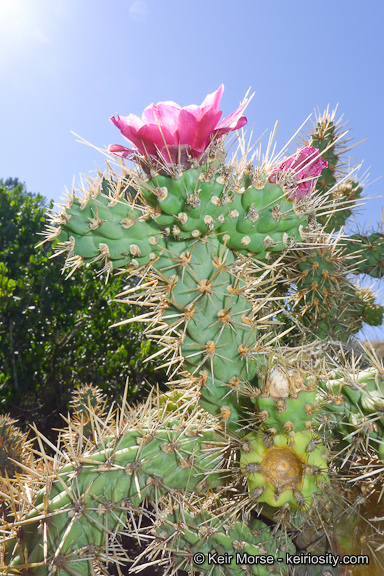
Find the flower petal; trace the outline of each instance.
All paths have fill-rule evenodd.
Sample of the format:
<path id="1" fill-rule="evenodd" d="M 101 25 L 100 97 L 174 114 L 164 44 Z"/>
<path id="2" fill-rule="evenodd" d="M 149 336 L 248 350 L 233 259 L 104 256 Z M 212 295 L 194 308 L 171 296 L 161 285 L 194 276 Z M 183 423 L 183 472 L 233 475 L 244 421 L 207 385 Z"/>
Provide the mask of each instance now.
<path id="1" fill-rule="evenodd" d="M 287 177 L 297 185 L 294 186 L 290 185 L 291 189 L 287 192 L 288 199 L 296 201 L 311 193 L 315 186 L 318 178 L 324 168 L 328 167 L 328 163 L 322 159 L 319 150 L 311 146 L 307 146 L 299 149 L 291 156 L 285 159 L 277 168 L 273 169 L 269 177 L 269 181 L 280 185 L 287 181 Z"/>
<path id="2" fill-rule="evenodd" d="M 173 135 L 170 131 L 167 126 L 150 124 L 148 125 L 144 125 L 137 133 L 132 141 L 143 154 L 156 155 L 158 150 L 160 150 L 168 145 L 178 145 L 178 139 L 177 135 Z"/>
<path id="3" fill-rule="evenodd" d="M 224 134 L 230 131 L 236 130 L 244 126 L 247 122 L 247 118 L 244 116 L 242 114 L 248 104 L 249 99 L 245 98 L 243 102 L 239 106 L 237 109 L 224 119 L 216 126 L 215 134 Z"/>
<path id="4" fill-rule="evenodd" d="M 156 105 L 152 104 L 145 109 L 142 116 L 142 121 L 143 125 L 150 124 L 162 126 L 166 126 L 171 133 L 176 133 L 178 126 L 178 119 L 181 108 L 176 104 L 172 102 L 164 102 Z"/>
<path id="5" fill-rule="evenodd" d="M 221 84 L 217 91 L 207 95 L 202 104 L 201 103 L 201 108 L 203 108 L 207 107 L 212 108 L 216 111 L 218 111 L 221 101 L 224 90 L 224 86 L 225 85 Z"/>
<path id="6" fill-rule="evenodd" d="M 117 144 L 113 144 L 108 147 L 108 152 L 120 157 L 125 158 L 132 155 L 136 153 L 136 151 L 132 149 L 127 148 Z"/>
<path id="7" fill-rule="evenodd" d="M 129 135 L 132 131 L 136 132 L 143 126 L 143 122 L 140 118 L 133 114 L 128 115 L 130 116 L 125 117 L 117 116 L 117 120 L 112 116 L 110 120 L 122 133 L 124 135 L 129 138 L 128 133 Z"/>
<path id="8" fill-rule="evenodd" d="M 192 148 L 203 152 L 208 146 L 211 140 L 211 135 L 214 131 L 216 125 L 222 113 L 209 108 L 204 115 L 197 119 L 190 111 L 182 108 L 179 118 L 179 129 L 178 131 L 181 145 L 188 145 Z"/>

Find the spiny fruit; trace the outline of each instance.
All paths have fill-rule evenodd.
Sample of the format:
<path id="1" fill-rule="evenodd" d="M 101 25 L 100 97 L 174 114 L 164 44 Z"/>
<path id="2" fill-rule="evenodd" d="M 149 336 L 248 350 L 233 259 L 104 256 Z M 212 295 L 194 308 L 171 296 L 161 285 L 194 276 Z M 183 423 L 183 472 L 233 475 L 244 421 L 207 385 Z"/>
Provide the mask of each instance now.
<path id="1" fill-rule="evenodd" d="M 245 437 L 241 450 L 240 466 L 243 473 L 247 478 L 250 497 L 259 502 L 264 502 L 274 507 L 278 507 L 288 504 L 294 507 L 305 508 L 310 506 L 314 494 L 323 491 L 326 483 L 328 483 L 326 449 L 319 438 L 310 431 L 306 430 L 301 432 L 285 434 L 275 434 L 267 432 L 252 432 Z"/>

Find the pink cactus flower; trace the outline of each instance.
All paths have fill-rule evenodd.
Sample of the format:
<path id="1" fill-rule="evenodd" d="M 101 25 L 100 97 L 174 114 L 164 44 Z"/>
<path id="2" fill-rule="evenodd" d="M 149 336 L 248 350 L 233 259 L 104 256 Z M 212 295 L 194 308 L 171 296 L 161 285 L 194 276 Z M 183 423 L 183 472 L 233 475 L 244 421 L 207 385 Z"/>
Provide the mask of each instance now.
<path id="1" fill-rule="evenodd" d="M 227 117 L 220 121 L 222 113 L 219 108 L 224 88 L 222 84 L 217 91 L 208 95 L 200 106 L 192 105 L 182 108 L 177 104 L 171 101 L 152 104 L 145 109 L 141 118 L 131 114 L 126 117 L 110 117 L 111 122 L 119 128 L 124 138 L 134 145 L 132 149 L 116 144 L 109 146 L 109 152 L 121 157 L 140 157 L 145 159 L 156 166 L 178 165 L 185 169 L 190 167 L 193 163 L 204 161 L 207 150 L 212 140 L 219 139 L 228 132 L 239 129 L 246 124 L 247 120 L 242 114 L 248 102 L 246 97 L 238 108 Z"/>
<path id="2" fill-rule="evenodd" d="M 279 167 L 275 168 L 269 176 L 269 181 L 288 188 L 287 195 L 288 199 L 292 201 L 297 201 L 304 197 L 312 192 L 323 169 L 327 167 L 328 163 L 321 158 L 319 150 L 309 146 L 298 149 L 294 155 L 288 158 L 283 160 Z"/>

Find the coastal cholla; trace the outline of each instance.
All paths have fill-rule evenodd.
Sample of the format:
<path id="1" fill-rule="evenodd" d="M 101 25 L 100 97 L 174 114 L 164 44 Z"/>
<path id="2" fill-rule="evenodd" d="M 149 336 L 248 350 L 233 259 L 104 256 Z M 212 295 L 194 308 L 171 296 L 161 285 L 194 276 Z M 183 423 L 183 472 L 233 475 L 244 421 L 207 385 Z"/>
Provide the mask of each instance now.
<path id="1" fill-rule="evenodd" d="M 375 293 L 361 291 L 358 274 L 384 277 L 384 225 L 370 235 L 344 233 L 344 226 L 359 205 L 363 187 L 345 171 L 350 161 L 341 157 L 347 143 L 332 113 L 318 117 L 311 133 L 300 136 L 309 145 L 270 160 L 273 133 L 266 152 L 240 134 L 231 158 L 227 163 L 224 135 L 245 124 L 244 103 L 223 121 L 219 110 L 222 86 L 199 106 L 181 107 L 170 101 L 148 107 L 141 119 L 134 116 L 113 120 L 133 147 L 111 146 L 111 152 L 132 160 L 133 166 L 108 159 L 105 171 L 83 178 L 80 190 L 73 190 L 55 212 L 52 208 L 41 245 L 48 242 L 58 256 L 66 253 L 67 278 L 74 279 L 77 268 L 95 265 L 119 293 L 114 301 L 125 305 L 127 314 L 114 314 L 122 342 L 154 340 L 157 352 L 142 350 L 141 359 L 153 362 L 147 396 L 146 386 L 133 387 L 127 379 L 120 409 L 114 405 L 120 391 L 102 377 L 103 388 L 111 392 L 110 406 L 100 390 L 81 385 L 55 445 L 34 428 L 36 436 L 27 441 L 0 419 L 0 576 L 86 576 L 97 574 L 132 574 L 157 568 L 165 576 L 187 573 L 192 576 L 287 576 L 294 573 L 340 574 L 335 564 L 350 560 L 348 575 L 384 576 L 384 367 L 370 343 L 367 349 L 355 337 L 365 323 L 377 326 L 383 322 L 384 307 L 375 302 Z M 112 365 L 123 376 L 134 361 L 128 357 Z M 131 331 L 132 321 L 147 326 L 144 332 Z M 0 203 L 13 192 L 0 185 Z M 70 386 L 78 380 L 75 372 L 62 383 Z M 9 372 L 21 373 L 17 360 Z M 143 379 L 138 362 L 135 382 Z M 322 569 L 320 559 L 335 567 Z M 79 356 L 79 347 L 66 355 Z"/>

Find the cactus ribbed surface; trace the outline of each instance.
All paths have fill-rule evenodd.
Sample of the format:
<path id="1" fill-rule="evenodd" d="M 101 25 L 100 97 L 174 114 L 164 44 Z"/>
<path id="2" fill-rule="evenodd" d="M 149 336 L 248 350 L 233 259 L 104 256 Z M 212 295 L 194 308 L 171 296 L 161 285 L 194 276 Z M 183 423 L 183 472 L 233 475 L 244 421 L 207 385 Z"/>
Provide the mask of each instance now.
<path id="1" fill-rule="evenodd" d="M 310 552 L 335 574 L 346 574 L 340 561 L 346 547 L 341 517 L 374 540 L 383 532 L 382 520 L 374 520 L 368 503 L 380 502 L 384 455 L 384 370 L 377 358 L 344 358 L 342 364 L 325 351 L 329 338 L 346 344 L 365 322 L 377 326 L 384 312 L 371 291 L 360 289 L 351 277 L 357 271 L 380 277 L 381 233 L 346 238 L 340 233 L 361 195 L 363 187 L 341 166 L 342 136 L 333 114 L 323 113 L 305 145 L 279 163 L 267 157 L 236 157 L 226 164 L 225 135 L 244 126 L 246 100 L 228 118 L 218 122 L 222 86 L 199 107 L 182 109 L 166 102 L 148 108 L 142 119 L 131 117 L 111 119 L 135 148 L 112 145 L 109 152 L 121 159 L 121 171 L 110 168 L 90 179 L 81 194 L 73 192 L 58 212 L 52 211 L 45 235 L 59 255 L 66 252 L 65 268 L 71 277 L 80 265 L 98 264 L 106 278 L 120 272 L 128 275 L 127 286 L 116 300 L 141 308 L 135 320 L 146 324 L 146 334 L 160 346 L 152 358 L 168 370 L 170 392 L 160 395 L 153 392 L 144 404 L 114 411 L 92 386 L 81 388 L 72 402 L 73 411 L 53 458 L 45 453 L 42 438 L 37 434 L 39 448 L 21 476 L 5 462 L 2 567 L 2 574 L 80 576 L 108 573 L 108 565 L 115 564 L 120 574 L 127 562 L 134 571 L 159 563 L 169 575 L 181 570 L 212 576 L 251 574 L 256 576 L 304 574 Z M 384 565 L 382 548 L 378 545 L 369 553 L 369 573 L 376 576 Z M 126 533 L 148 547 L 131 558 L 121 541 Z M 325 575 L 325 571 L 312 561 L 313 573 Z M 357 246 L 366 263 L 364 269 L 356 255 Z M 123 158 L 134 160 L 135 168 L 128 168 Z"/>
<path id="2" fill-rule="evenodd" d="M 350 240 L 347 246 L 350 252 L 359 256 L 359 260 L 358 269 L 360 273 L 364 273 L 376 278 L 382 278 L 384 267 L 384 242 L 383 233 L 380 231 L 369 235 L 355 234 L 350 237 Z"/>
<path id="3" fill-rule="evenodd" d="M 125 423 L 120 430 L 116 416 L 113 428 L 114 435 L 108 437 L 108 428 L 99 436 L 100 443 L 92 448 L 84 437 L 85 451 L 70 454 L 70 463 L 53 468 L 50 472 L 54 480 L 35 494 L 33 507 L 23 518 L 23 539 L 11 540 L 7 545 L 7 555 L 13 550 L 14 557 L 9 567 L 32 565 L 35 574 L 46 574 L 47 562 L 60 569 L 60 574 L 72 574 L 74 570 L 84 576 L 91 573 L 91 562 L 87 557 L 89 553 L 103 555 L 108 537 L 125 525 L 127 514 L 134 514 L 145 498 L 155 502 L 183 487 L 186 497 L 191 493 L 203 493 L 222 484 L 222 474 L 215 472 L 223 463 L 226 444 L 217 432 L 197 414 L 167 412 L 156 407 Z M 68 440 L 75 441 L 74 429 Z M 97 421 L 94 416 L 94 428 Z"/>

